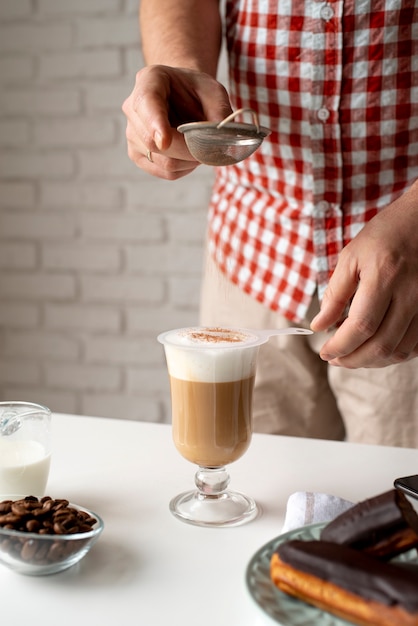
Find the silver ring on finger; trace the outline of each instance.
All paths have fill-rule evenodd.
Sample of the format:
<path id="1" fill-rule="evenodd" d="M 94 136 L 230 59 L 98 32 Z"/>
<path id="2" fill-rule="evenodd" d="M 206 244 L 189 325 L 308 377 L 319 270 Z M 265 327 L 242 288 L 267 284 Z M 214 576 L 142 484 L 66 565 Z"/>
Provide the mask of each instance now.
<path id="1" fill-rule="evenodd" d="M 152 153 L 148 148 L 146 156 L 149 162 L 152 163 L 153 163 Z"/>

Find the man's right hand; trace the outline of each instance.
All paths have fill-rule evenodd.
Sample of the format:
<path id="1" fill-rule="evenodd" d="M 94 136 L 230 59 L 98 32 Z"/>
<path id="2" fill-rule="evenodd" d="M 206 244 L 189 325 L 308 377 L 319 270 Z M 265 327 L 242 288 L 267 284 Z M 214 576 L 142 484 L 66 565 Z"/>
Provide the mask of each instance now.
<path id="1" fill-rule="evenodd" d="M 196 121 L 220 121 L 232 112 L 226 89 L 210 75 L 190 69 L 174 68 L 163 65 L 151 65 L 137 72 L 134 90 L 123 104 L 122 108 L 127 118 L 126 133 L 129 157 L 138 167 L 155 176 L 169 180 L 176 180 L 192 172 L 200 164 L 191 155 L 186 146 L 183 135 L 175 129 L 181 124 Z"/>

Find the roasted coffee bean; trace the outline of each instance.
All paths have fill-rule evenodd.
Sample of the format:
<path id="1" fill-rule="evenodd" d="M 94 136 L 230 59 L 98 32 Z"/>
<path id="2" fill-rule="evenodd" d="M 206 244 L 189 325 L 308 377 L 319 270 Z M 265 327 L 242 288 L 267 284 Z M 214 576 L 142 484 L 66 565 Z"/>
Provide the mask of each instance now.
<path id="1" fill-rule="evenodd" d="M 81 524 L 81 526 L 79 526 L 77 532 L 80 533 L 88 533 L 91 528 L 91 524 Z"/>
<path id="2" fill-rule="evenodd" d="M 67 499 L 53 499 L 47 495 L 39 500 L 34 496 L 28 496 L 15 502 L 9 501 L 0 502 L 0 527 L 4 527 L 42 534 L 70 534 L 88 532 L 95 523 L 95 519 L 88 514 L 71 507 Z"/>
<path id="3" fill-rule="evenodd" d="M 65 499 L 53 499 L 47 495 L 40 499 L 33 496 L 29 496 L 16 501 L 6 500 L 0 503 L 0 528 L 15 530 L 42 535 L 73 535 L 90 531 L 97 520 L 84 511 L 80 511 L 70 506 L 69 501 Z M 69 556 L 81 548 L 86 540 L 76 539 L 65 543 L 59 539 L 50 541 L 41 539 L 20 537 L 4 537 L 0 536 L 0 544 L 1 550 L 8 553 L 11 557 L 20 559 L 27 562 L 35 562 L 41 564 L 48 564 Z"/>
<path id="4" fill-rule="evenodd" d="M 48 543 L 40 541 L 39 543 L 38 541 L 38 548 L 35 556 L 35 560 L 40 563 L 44 562 L 47 556 L 50 547 Z"/>
<path id="5" fill-rule="evenodd" d="M 49 511 L 53 508 L 54 504 L 52 499 L 48 499 L 43 502 L 42 507 L 45 512 Z"/>
<path id="6" fill-rule="evenodd" d="M 0 516 L 0 526 L 2 526 L 6 524 L 10 525 L 10 524 L 14 525 L 18 525 L 21 520 L 21 516 L 15 514 L 11 512 Z"/>
<path id="7" fill-rule="evenodd" d="M 58 511 L 57 510 L 65 508 L 69 505 L 69 501 L 64 499 L 60 499 L 62 500 L 56 500 L 54 501 L 55 505 L 54 506 L 54 510 Z"/>
<path id="8" fill-rule="evenodd" d="M 53 510 L 53 519 L 56 520 L 61 519 L 65 519 L 69 517 L 75 517 L 75 510 L 71 508 L 66 507 L 62 507 L 62 508 Z"/>
<path id="9" fill-rule="evenodd" d="M 20 517 L 22 516 L 26 516 L 30 510 L 30 504 L 26 505 L 26 503 L 22 503 L 21 501 L 13 502 L 11 506 L 11 512 L 16 515 Z"/>
<path id="10" fill-rule="evenodd" d="M 27 540 L 23 545 L 20 554 L 21 558 L 26 561 L 32 561 L 37 551 L 37 542 L 34 540 Z"/>
<path id="11" fill-rule="evenodd" d="M 26 523 L 25 527 L 27 531 L 32 533 L 36 533 L 40 530 L 41 526 L 39 521 L 35 519 L 31 519 L 26 522 Z"/>

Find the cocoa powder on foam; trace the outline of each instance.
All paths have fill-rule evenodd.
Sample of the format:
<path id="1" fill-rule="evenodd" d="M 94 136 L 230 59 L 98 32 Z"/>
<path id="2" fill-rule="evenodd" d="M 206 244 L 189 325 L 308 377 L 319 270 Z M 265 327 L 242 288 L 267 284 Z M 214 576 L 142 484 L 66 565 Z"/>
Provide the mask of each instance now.
<path id="1" fill-rule="evenodd" d="M 233 332 L 231 330 L 218 327 L 208 328 L 203 331 L 194 331 L 188 334 L 190 338 L 196 341 L 204 343 L 240 343 L 246 340 L 246 335 L 241 333 Z"/>

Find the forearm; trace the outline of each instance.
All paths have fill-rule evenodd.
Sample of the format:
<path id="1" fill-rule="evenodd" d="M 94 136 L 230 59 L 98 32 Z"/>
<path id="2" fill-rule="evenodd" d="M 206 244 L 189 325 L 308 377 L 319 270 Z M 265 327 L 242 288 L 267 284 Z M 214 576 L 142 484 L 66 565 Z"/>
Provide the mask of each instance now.
<path id="1" fill-rule="evenodd" d="M 222 25 L 219 7 L 219 0 L 141 0 L 140 7 L 140 27 L 143 53 L 147 64 L 159 64 L 198 70 L 216 76 L 217 66 L 222 38 Z"/>

